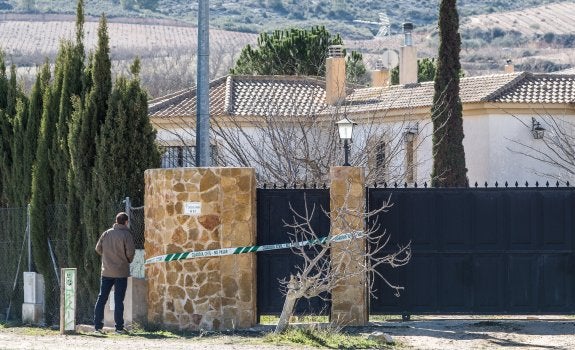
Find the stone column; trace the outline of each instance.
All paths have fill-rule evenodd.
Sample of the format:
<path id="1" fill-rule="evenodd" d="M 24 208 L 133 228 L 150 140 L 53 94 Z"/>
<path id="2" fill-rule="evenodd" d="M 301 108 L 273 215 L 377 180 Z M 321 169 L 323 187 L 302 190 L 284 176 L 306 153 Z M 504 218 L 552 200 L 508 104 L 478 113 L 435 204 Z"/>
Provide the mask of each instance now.
<path id="1" fill-rule="evenodd" d="M 256 190 L 255 171 L 250 168 L 178 168 L 174 169 L 154 169 L 145 171 L 146 192 L 145 197 L 145 250 L 146 258 L 164 254 L 254 245 L 256 241 Z M 256 256 L 247 254 L 157 263 L 145 266 L 145 273 L 148 283 L 148 321 L 181 329 L 200 330 L 213 330 L 252 327 L 256 322 Z"/>
<path id="2" fill-rule="evenodd" d="M 352 231 L 363 231 L 365 227 L 363 215 L 340 211 L 343 207 L 361 214 L 365 212 L 365 177 L 363 168 L 343 166 L 341 167 L 331 167 L 330 172 L 331 181 L 330 190 L 331 234 L 335 235 Z M 339 286 L 332 291 L 332 298 L 331 321 L 343 325 L 365 325 L 368 321 L 367 274 L 358 274 L 347 279 L 344 285 Z M 366 248 L 366 239 L 356 239 L 333 244 L 331 252 L 333 264 L 345 264 L 345 270 L 350 272 L 362 270 L 362 254 Z M 334 269 L 339 268 L 334 265 Z"/>

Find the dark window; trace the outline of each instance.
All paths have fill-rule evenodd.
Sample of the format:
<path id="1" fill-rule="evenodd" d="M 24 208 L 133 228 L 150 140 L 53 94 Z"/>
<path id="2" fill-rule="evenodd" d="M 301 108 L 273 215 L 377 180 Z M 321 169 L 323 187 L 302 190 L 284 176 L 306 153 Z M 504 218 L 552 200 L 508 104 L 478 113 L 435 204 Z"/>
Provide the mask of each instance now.
<path id="1" fill-rule="evenodd" d="M 164 152 L 162 156 L 162 168 L 189 167 L 195 166 L 195 146 L 168 146 L 164 148 Z"/>
<path id="2" fill-rule="evenodd" d="M 162 168 L 189 167 L 195 167 L 195 146 L 167 146 L 163 148 L 164 152 L 162 156 Z M 212 164 L 217 164 L 216 160 L 217 154 L 217 147 L 212 144 L 211 149 Z"/>

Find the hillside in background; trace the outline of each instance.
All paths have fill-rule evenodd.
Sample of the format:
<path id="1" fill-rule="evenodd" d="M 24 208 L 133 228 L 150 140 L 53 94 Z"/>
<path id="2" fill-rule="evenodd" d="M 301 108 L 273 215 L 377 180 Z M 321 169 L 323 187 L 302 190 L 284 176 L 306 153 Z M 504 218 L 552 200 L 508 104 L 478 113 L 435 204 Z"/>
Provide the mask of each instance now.
<path id="1" fill-rule="evenodd" d="M 379 21 L 378 13 L 386 13 L 389 19 L 392 31 L 399 32 L 402 22 L 409 21 L 420 27 L 436 24 L 438 13 L 438 0 L 405 0 L 399 1 L 355 0 L 351 1 L 339 0 L 210 0 L 210 22 L 212 26 L 221 29 L 256 33 L 295 26 L 306 27 L 319 24 L 325 25 L 329 31 L 339 33 L 346 38 L 363 39 L 371 38 L 378 31 L 378 27 L 353 22 L 354 20 Z M 147 18 L 159 18 L 185 21 L 189 23 L 196 23 L 198 2 L 186 0 L 85 0 L 85 11 L 87 15 L 98 16 L 103 12 L 112 17 Z M 477 15 L 524 9 L 545 4 L 560 2 L 559 0 L 459 0 L 457 3 L 461 18 Z M 76 0 L 0 0 L 0 12 L 67 14 L 75 14 Z"/>
<path id="2" fill-rule="evenodd" d="M 517 69 L 535 72 L 551 72 L 575 66 L 575 20 L 575 2 L 556 3 L 514 11 L 474 15 L 461 18 L 462 51 L 460 56 L 466 76 L 500 73 L 506 60 L 512 59 Z M 138 14 L 142 17 L 112 17 L 109 21 L 110 46 L 114 73 L 127 73 L 131 61 L 138 55 L 142 61 L 142 80 L 151 95 L 155 97 L 188 87 L 195 83 L 197 31 L 193 24 L 159 12 L 169 9 L 175 11 L 177 3 L 184 9 L 183 1 L 160 1 L 156 11 L 137 9 L 133 11 L 123 10 L 120 4 L 130 0 L 105 1 L 86 0 L 87 12 L 94 15 L 108 8 L 118 10 L 117 15 L 129 13 Z M 39 13 L 0 13 L 0 47 L 6 54 L 8 62 L 16 64 L 25 86 L 29 86 L 35 77 L 36 67 L 44 62 L 46 57 L 53 61 L 61 38 L 73 38 L 74 30 L 73 0 L 57 1 L 35 0 L 36 11 L 53 12 L 68 5 L 68 14 Z M 247 44 L 256 42 L 257 34 L 216 29 L 218 21 L 226 18 L 212 14 L 210 36 L 210 75 L 212 79 L 226 74 L 243 47 Z M 367 38 L 343 35 L 346 47 L 362 52 L 368 69 L 373 69 L 376 60 L 382 57 L 386 51 L 398 50 L 402 42 L 402 34 L 396 34 L 374 38 L 370 31 Z M 435 24 L 424 26 L 417 26 L 412 39 L 418 47 L 418 57 L 436 57 L 438 40 Z M 97 17 L 87 17 L 85 28 L 87 50 L 93 49 L 96 43 Z M 0 0 L 0 10 L 13 12 L 18 1 Z M 224 7 L 228 10 L 250 1 L 227 1 Z M 262 5 L 283 4 L 293 4 L 288 1 L 261 0 Z M 379 29 L 351 22 L 350 26 L 369 31 Z M 329 26 L 330 21 L 319 21 L 335 34 L 340 31 Z M 332 2 L 312 1 L 308 4 L 331 6 Z M 266 7 L 247 8 L 242 12 L 248 14 Z M 264 23 L 281 25 L 281 21 L 276 21 L 269 18 Z M 459 4 L 464 8 L 472 1 L 459 0 Z M 314 21 L 298 21 L 302 25 L 310 25 Z M 494 1 L 481 1 L 479 8 Z M 217 0 L 210 0 L 212 6 L 219 6 Z M 515 6 L 525 2 L 519 1 L 505 6 Z M 174 6 L 163 7 L 159 5 L 169 3 Z M 426 0 L 420 0 L 423 5 L 431 2 Z M 365 4 L 371 1 L 358 1 Z"/>

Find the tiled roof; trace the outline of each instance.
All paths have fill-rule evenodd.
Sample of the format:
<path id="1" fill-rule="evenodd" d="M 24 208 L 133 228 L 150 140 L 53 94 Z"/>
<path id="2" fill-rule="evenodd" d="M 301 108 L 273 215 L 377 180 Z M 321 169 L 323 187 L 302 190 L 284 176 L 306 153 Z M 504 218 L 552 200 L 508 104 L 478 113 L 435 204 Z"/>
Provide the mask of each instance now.
<path id="1" fill-rule="evenodd" d="M 286 116 L 330 113 L 334 107 L 328 107 L 325 103 L 325 81 L 315 78 L 296 76 L 226 76 L 210 82 L 210 114 L 215 115 L 245 116 L 278 115 Z M 575 74 L 536 74 L 520 72 L 514 73 L 460 78 L 460 98 L 463 103 L 496 102 L 515 103 L 575 103 Z M 361 88 L 355 87 L 349 91 L 345 103 L 347 113 L 425 107 L 431 107 L 434 91 L 434 82 L 422 83 L 375 88 Z M 196 88 L 183 90 L 149 102 L 149 113 L 152 118 L 167 118 L 195 116 L 196 102 Z"/>
<path id="2" fill-rule="evenodd" d="M 307 115 L 315 113 L 325 108 L 325 82 L 318 79 L 299 76 L 227 76 L 210 82 L 210 114 L 215 115 L 227 114 L 232 115 L 253 116 L 274 114 L 287 116 L 294 115 Z M 157 99 L 151 100 L 149 104 L 149 113 L 151 118 L 162 118 L 196 116 L 196 88 L 183 90 Z"/>
<path id="3" fill-rule="evenodd" d="M 194 88 L 182 90 L 169 95 L 154 99 L 149 101 L 149 109 L 148 113 L 151 118 L 163 118 L 184 117 L 195 116 L 197 102 L 195 86 Z M 226 77 L 222 77 L 211 82 L 209 87 L 210 103 L 210 114 L 217 115 L 223 113 L 224 109 L 226 81 Z"/>
<path id="4" fill-rule="evenodd" d="M 575 102 L 575 75 L 543 74 L 527 74 L 524 78 L 519 80 L 513 84 L 497 91 L 490 96 L 488 100 L 494 102 L 525 103 L 571 103 Z"/>
<path id="5" fill-rule="evenodd" d="M 428 107 L 432 106 L 434 91 L 434 82 L 424 82 L 415 84 L 397 85 L 389 87 L 356 89 L 346 100 L 351 104 L 345 108 L 349 112 L 363 112 L 381 110 Z M 460 98 L 463 103 L 471 103 L 480 102 L 492 93 L 503 87 L 524 75 L 520 73 L 515 73 L 511 74 L 503 74 L 464 78 L 460 78 Z"/>

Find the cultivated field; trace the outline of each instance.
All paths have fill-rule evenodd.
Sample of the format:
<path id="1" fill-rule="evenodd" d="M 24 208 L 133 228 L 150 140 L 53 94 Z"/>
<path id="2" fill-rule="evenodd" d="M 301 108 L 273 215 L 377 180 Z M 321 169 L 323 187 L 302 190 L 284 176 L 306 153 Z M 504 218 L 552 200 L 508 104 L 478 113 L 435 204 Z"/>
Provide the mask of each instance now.
<path id="1" fill-rule="evenodd" d="M 538 72 L 552 71 L 575 66 L 575 20 L 575 2 L 563 2 L 522 10 L 461 18 L 462 48 L 461 56 L 463 68 L 467 76 L 500 73 L 507 59 L 512 59 L 518 70 Z M 188 87 L 195 83 L 197 40 L 197 28 L 181 22 L 149 19 L 115 18 L 109 21 L 110 46 L 114 72 L 127 74 L 130 63 L 137 55 L 143 60 L 141 77 L 151 96 L 155 97 Z M 48 57 L 53 63 L 61 39 L 73 39 L 75 34 L 74 16 L 40 14 L 36 15 L 0 14 L 0 47 L 7 55 L 8 61 L 17 65 L 25 86 L 30 86 L 37 67 Z M 257 40 L 256 34 L 210 29 L 210 79 L 226 74 L 244 46 Z M 347 47 L 362 52 L 368 69 L 372 69 L 385 50 L 398 50 L 403 40 L 402 34 L 369 40 L 344 40 Z M 416 28 L 413 37 L 420 57 L 433 57 L 437 54 L 438 38 L 436 27 Z M 90 18 L 85 25 L 85 40 L 87 51 L 95 47 L 97 39 L 97 18 Z"/>
<path id="2" fill-rule="evenodd" d="M 115 21 L 108 23 L 111 54 L 115 73 L 127 73 L 131 61 L 138 55 L 142 60 L 142 79 L 153 97 L 189 86 L 195 82 L 195 57 L 197 49 L 197 28 L 185 25 L 119 23 Z M 22 77 L 29 83 L 35 71 L 35 67 L 43 63 L 46 57 L 53 61 L 62 39 L 75 39 L 75 29 L 74 16 L 65 19 L 58 15 L 54 21 L 47 20 L 48 16 L 42 15 L 12 16 L 8 20 L 0 21 L 0 47 L 5 53 L 9 62 L 16 64 Z M 211 65 L 209 75 L 213 78 L 226 74 L 243 47 L 256 41 L 257 35 L 213 29 L 210 32 Z M 86 50 L 93 50 L 97 42 L 97 21 L 85 22 L 85 40 Z"/>
<path id="3" fill-rule="evenodd" d="M 546 33 L 563 34 L 575 34 L 575 3 L 571 2 L 564 2 L 562 3 L 551 4 L 519 11 L 513 11 L 468 17 L 461 27 L 463 30 L 471 28 L 490 29 L 498 27 L 506 31 L 514 30 L 528 36 L 543 35 Z"/>

